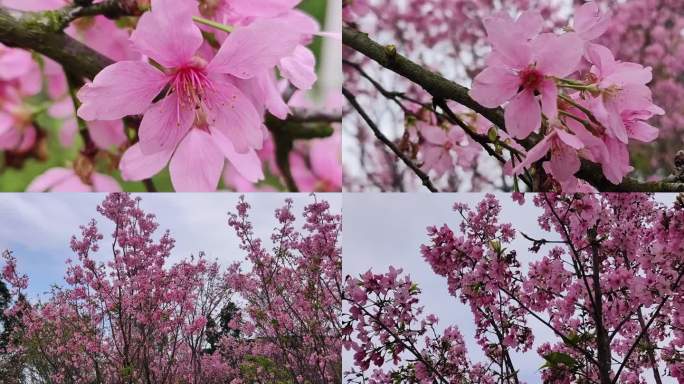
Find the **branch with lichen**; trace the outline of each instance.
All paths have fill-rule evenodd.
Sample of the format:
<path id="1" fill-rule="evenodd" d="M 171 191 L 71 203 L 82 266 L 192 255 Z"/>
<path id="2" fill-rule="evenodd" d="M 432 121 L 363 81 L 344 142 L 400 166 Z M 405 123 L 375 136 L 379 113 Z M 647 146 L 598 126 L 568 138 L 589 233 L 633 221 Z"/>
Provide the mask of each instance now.
<path id="1" fill-rule="evenodd" d="M 412 82 L 420 86 L 434 98 L 438 100 L 452 100 L 480 114 L 501 130 L 506 131 L 503 112 L 502 108 L 488 108 L 481 105 L 469 96 L 469 89 L 445 78 L 438 74 L 429 70 L 398 53 L 394 45 L 382 45 L 370 38 L 367 34 L 345 25 L 343 29 L 343 44 L 348 47 Z M 619 185 L 612 184 L 605 178 L 599 166 L 584 160 L 581 168 L 576 176 L 588 182 L 600 191 L 641 192 L 684 192 L 684 178 L 669 177 L 660 181 L 642 182 L 631 178 L 625 177 Z M 527 151 L 537 143 L 529 138 L 519 142 Z M 542 188 L 536 187 L 534 191 Z"/>
<path id="2" fill-rule="evenodd" d="M 72 22 L 80 18 L 101 15 L 111 19 L 129 16 L 139 16 L 144 10 L 139 8 L 135 0 L 106 0 L 95 4 L 90 0 L 75 0 L 73 4 L 59 9 L 39 12 L 28 12 L 0 7 L 0 43 L 10 47 L 20 48 L 36 52 L 50 58 L 60 64 L 70 80 L 70 86 L 80 86 L 85 79 L 92 79 L 106 67 L 114 63 L 114 61 L 64 33 L 64 29 Z M 269 117 L 266 123 L 273 135 L 276 143 L 276 152 L 282 154 L 277 158 L 282 158 L 286 163 L 293 141 L 327 137 L 333 134 L 332 123 L 341 122 L 341 116 L 329 114 L 302 114 L 294 113 L 282 122 Z M 297 190 L 294 181 L 287 182 L 287 174 L 285 178 L 289 190 Z M 282 164 L 281 169 L 289 169 L 289 165 Z M 125 119 L 128 124 L 134 119 Z M 81 128 L 80 132 L 88 132 Z"/>

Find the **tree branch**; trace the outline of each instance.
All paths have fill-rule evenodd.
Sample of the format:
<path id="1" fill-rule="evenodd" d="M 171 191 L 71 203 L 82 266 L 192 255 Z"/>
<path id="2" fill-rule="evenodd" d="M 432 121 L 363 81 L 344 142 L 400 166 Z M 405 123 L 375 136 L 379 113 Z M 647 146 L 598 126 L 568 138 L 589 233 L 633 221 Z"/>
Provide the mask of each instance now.
<path id="1" fill-rule="evenodd" d="M 32 50 L 44 55 L 58 62 L 66 71 L 79 80 L 86 78 L 91 79 L 105 67 L 113 63 L 110 59 L 63 33 L 60 28 L 60 19 L 57 15 L 62 11 L 36 12 L 23 12 L 0 7 L 0 42 L 8 46 Z"/>
<path id="2" fill-rule="evenodd" d="M 487 108 L 479 104 L 468 95 L 469 89 L 449 80 L 438 74 L 428 70 L 398 53 L 393 45 L 384 46 L 374 41 L 367 34 L 347 26 L 343 26 L 343 44 L 371 59 L 386 68 L 420 86 L 434 97 L 458 102 L 483 116 L 506 132 L 503 110 L 499 108 Z M 667 180 L 652 182 L 641 182 L 634 179 L 625 177 L 619 185 L 612 184 L 605 178 L 599 166 L 583 160 L 582 166 L 576 176 L 588 182 L 601 191 L 644 192 L 684 192 L 684 182 L 674 182 Z M 536 143 L 528 138 L 519 143 L 528 150 Z"/>
<path id="3" fill-rule="evenodd" d="M 392 45 L 383 46 L 369 38 L 366 34 L 349 27 L 343 27 L 343 44 L 363 54 L 388 69 L 421 86 L 434 97 L 456 101 L 482 115 L 499 127 L 504 127 L 503 111 L 499 108 L 493 109 L 483 107 L 468 95 L 469 89 L 450 81 L 439 75 L 424 68 L 396 52 L 396 48 Z"/>
<path id="4" fill-rule="evenodd" d="M 352 106 L 359 114 L 370 128 L 378 139 L 391 149 L 393 153 L 397 156 L 419 177 L 426 188 L 432 192 L 438 192 L 430 180 L 427 174 L 414 164 L 412 160 L 407 157 L 398 147 L 383 134 L 358 103 L 353 94 L 343 87 L 342 91 L 344 96 Z"/>

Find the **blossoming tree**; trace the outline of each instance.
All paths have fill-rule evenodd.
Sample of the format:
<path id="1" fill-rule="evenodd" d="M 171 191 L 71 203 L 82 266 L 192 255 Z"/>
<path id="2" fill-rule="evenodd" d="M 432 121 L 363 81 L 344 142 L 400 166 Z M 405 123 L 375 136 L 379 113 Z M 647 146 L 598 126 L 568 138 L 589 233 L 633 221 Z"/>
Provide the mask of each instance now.
<path id="1" fill-rule="evenodd" d="M 243 199 L 228 220 L 236 231 L 247 256 L 244 263 L 237 262 L 225 267 L 200 255 L 172 263 L 168 260 L 173 251 L 174 240 L 168 231 L 158 236 L 155 216 L 140 209 L 140 199 L 119 193 L 109 194 L 98 208 L 98 212 L 113 224 L 114 229 L 108 242 L 93 219 L 81 229 L 81 235 L 72 237 L 71 245 L 77 259 L 67 260 L 66 285 L 55 287 L 45 301 L 38 302 L 22 299 L 30 279 L 20 273 L 16 258 L 9 250 L 3 253 L 2 279 L 10 286 L 12 301 L 4 314 L 14 322 L 7 349 L 2 351 L 1 362 L 10 357 L 16 362 L 21 382 L 42 383 L 242 383 L 265 382 L 340 383 L 341 371 L 339 325 L 341 282 L 340 250 L 337 240 L 340 229 L 340 216 L 330 212 L 328 202 L 315 202 L 304 208 L 304 225 L 296 226 L 291 200 L 276 212 L 278 226 L 273 235 L 274 250 L 266 250 L 260 239 L 254 236 L 248 214 L 249 206 Z M 99 255 L 110 253 L 104 262 Z"/>
<path id="2" fill-rule="evenodd" d="M 345 347 L 353 351 L 354 366 L 346 374 L 352 382 L 383 383 L 413 382 L 426 383 L 520 383 L 519 372 L 511 355 L 536 353 L 545 360 L 540 373 L 544 383 L 631 383 L 684 381 L 682 317 L 684 299 L 684 203 L 681 197 L 670 207 L 657 203 L 649 194 L 560 195 L 536 194 L 532 203 L 543 210 L 538 219 L 539 228 L 549 233 L 548 237 L 536 238 L 516 230 L 514 224 L 500 222 L 501 205 L 494 195 L 488 195 L 473 208 L 457 202 L 453 209 L 462 220 L 455 229 L 447 225 L 428 228 L 429 241 L 420 248 L 422 256 L 436 274 L 445 278 L 450 294 L 470 308 L 474 321 L 476 341 L 485 360 L 475 362 L 466 350 L 463 337 L 456 325 L 449 325 L 438 331 L 438 318 L 420 305 L 420 288 L 400 269 L 391 268 L 385 273 L 367 272 L 357 277 L 349 277 L 346 285 L 343 330 Z M 531 327 L 547 328 L 553 336 L 537 341 Z M 512 242 L 517 238 L 529 241 L 530 249 L 517 249 Z M 519 256 L 530 252 L 532 261 L 523 266 Z M 522 194 L 512 196 L 521 204 L 526 204 Z"/>
<path id="3" fill-rule="evenodd" d="M 413 190 L 421 185 L 433 191 L 477 190 L 488 189 L 577 192 L 604 191 L 683 191 L 684 155 L 680 131 L 684 124 L 682 46 L 684 4 L 680 1 L 635 0 L 626 2 L 594 1 L 508 1 L 504 2 L 427 0 L 412 0 L 404 3 L 379 0 L 349 0 L 344 8 L 345 82 L 344 93 L 351 106 L 345 117 L 345 135 L 355 145 L 347 145 L 347 189 Z"/>
<path id="4" fill-rule="evenodd" d="M 1 0 L 0 5 L 0 144 L 6 189 L 25 188 L 31 191 L 116 191 L 124 189 L 172 189 L 178 191 L 213 191 L 220 187 L 239 189 L 340 190 L 341 178 L 339 123 L 339 88 L 318 86 L 316 50 L 320 58 L 320 37 L 327 36 L 334 42 L 337 34 L 321 30 L 318 20 L 304 10 L 324 18 L 328 2 L 278 0 L 269 2 L 196 0 Z M 314 98 L 314 87 L 324 96 Z M 34 168 L 45 171 L 36 177 Z"/>

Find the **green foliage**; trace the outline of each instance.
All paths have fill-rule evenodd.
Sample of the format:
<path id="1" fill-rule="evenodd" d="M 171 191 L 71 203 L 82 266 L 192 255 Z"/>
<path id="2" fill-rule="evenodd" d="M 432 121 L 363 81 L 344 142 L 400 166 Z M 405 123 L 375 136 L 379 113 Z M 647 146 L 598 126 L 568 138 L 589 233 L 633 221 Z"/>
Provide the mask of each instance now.
<path id="1" fill-rule="evenodd" d="M 325 24 L 326 11 L 328 0 L 304 0 L 299 6 L 298 8 L 314 17 L 318 21 L 322 28 Z M 315 38 L 314 41 L 310 47 L 317 59 L 317 68 L 320 64 L 320 62 L 322 43 L 321 38 Z"/>
<path id="2" fill-rule="evenodd" d="M 264 378 L 268 382 L 274 384 L 281 384 L 292 383 L 293 379 L 287 370 L 267 357 L 263 356 L 245 356 L 244 361 L 240 367 L 241 377 L 245 382 L 263 382 Z"/>
<path id="3" fill-rule="evenodd" d="M 207 321 L 207 340 L 209 347 L 204 351 L 209 354 L 213 354 L 219 346 L 221 338 L 226 337 L 240 338 L 240 330 L 231 328 L 229 324 L 235 318 L 239 315 L 239 309 L 237 305 L 230 300 L 221 310 L 217 319 L 218 321 L 218 325 L 214 318 L 209 318 Z"/>
<path id="4" fill-rule="evenodd" d="M 4 311 L 11 305 L 11 297 L 6 285 L 3 280 L 0 280 L 0 353 L 5 350 L 9 342 L 10 334 L 12 330 L 12 326 L 10 321 Z"/>
<path id="5" fill-rule="evenodd" d="M 561 352 L 553 351 L 542 356 L 547 362 L 541 367 L 542 369 L 546 368 L 555 369 L 561 368 L 562 369 L 568 369 L 574 371 L 579 363 L 573 357 L 568 354 Z"/>
<path id="6" fill-rule="evenodd" d="M 22 371 L 22 355 L 8 352 L 7 347 L 12 343 L 17 343 L 17 334 L 21 329 L 16 318 L 11 317 L 5 314 L 5 310 L 9 308 L 12 304 L 12 297 L 4 281 L 0 279 L 0 383 L 7 384 L 17 384 L 25 382 Z"/>

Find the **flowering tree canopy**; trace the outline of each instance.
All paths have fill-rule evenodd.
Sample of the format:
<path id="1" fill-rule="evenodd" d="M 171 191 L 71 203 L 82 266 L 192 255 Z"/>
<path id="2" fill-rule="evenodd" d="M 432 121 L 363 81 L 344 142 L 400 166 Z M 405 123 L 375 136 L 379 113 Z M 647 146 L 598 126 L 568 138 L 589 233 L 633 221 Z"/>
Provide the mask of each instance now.
<path id="1" fill-rule="evenodd" d="M 420 289 L 402 270 L 391 267 L 387 273 L 367 272 L 347 280 L 343 326 L 344 346 L 353 351 L 354 366 L 346 374 L 350 381 L 373 383 L 520 383 L 519 371 L 511 357 L 513 353 L 526 355 L 536 353 L 545 360 L 540 372 L 544 383 L 644 383 L 648 379 L 660 383 L 684 380 L 684 345 L 682 315 L 684 310 L 684 202 L 681 197 L 670 207 L 658 203 L 648 194 L 559 195 L 536 194 L 532 203 L 543 210 L 537 220 L 540 229 L 548 233 L 548 237 L 536 238 L 516 230 L 515 224 L 500 222 L 501 204 L 494 195 L 488 195 L 473 208 L 457 202 L 453 208 L 461 220 L 455 228 L 446 225 L 427 228 L 429 240 L 419 251 L 436 275 L 445 277 L 449 293 L 470 308 L 474 322 L 477 345 L 481 348 L 484 360 L 475 362 L 466 349 L 463 337 L 456 325 L 448 325 L 437 331 L 438 318 L 420 304 Z M 531 327 L 542 327 L 551 330 L 553 337 L 537 340 Z M 530 249 L 517 249 L 512 242 L 517 238 L 527 241 Z M 527 204 L 522 194 L 514 194 L 513 198 L 522 205 Z M 520 260 L 523 254 L 529 254 L 530 263 L 523 266 Z"/>
<path id="2" fill-rule="evenodd" d="M 260 239 L 253 235 L 248 203 L 241 199 L 228 221 L 239 237 L 245 260 L 224 267 L 217 261 L 208 261 L 203 254 L 170 263 L 175 241 L 168 231 L 158 236 L 155 216 L 140 209 L 140 198 L 113 192 L 96 209 L 114 228 L 110 238 L 101 233 L 95 220 L 81 227 L 81 234 L 70 239 L 75 259 L 66 261 L 65 285 L 55 287 L 45 300 L 35 303 L 23 297 L 30 280 L 20 272 L 16 257 L 9 251 L 3 252 L 2 279 L 10 288 L 3 315 L 14 323 L 0 348 L 0 368 L 10 361 L 14 364 L 11 379 L 22 383 L 251 383 L 259 382 L 341 383 L 339 316 L 341 305 L 341 260 L 339 244 L 340 216 L 330 211 L 327 201 L 314 202 L 303 210 L 304 223 L 297 226 L 291 200 L 276 212 L 277 225 L 272 236 L 273 250 L 267 250 Z"/>
<path id="3" fill-rule="evenodd" d="M 352 107 L 345 116 L 345 136 L 353 143 L 344 150 L 353 161 L 345 162 L 347 189 L 407 190 L 423 185 L 430 190 L 460 191 L 488 189 L 577 192 L 610 191 L 684 191 L 684 154 L 680 132 L 684 122 L 684 73 L 683 60 L 684 6 L 681 1 L 636 0 L 624 2 L 604 1 L 516 1 L 496 2 L 431 0 L 399 2 L 380 0 L 349 0 L 344 8 L 345 82 L 344 94 Z"/>
<path id="4" fill-rule="evenodd" d="M 321 53 L 321 37 L 328 36 L 328 43 L 336 41 L 338 34 L 323 31 L 319 22 L 324 20 L 328 2 L 279 0 L 260 3 L 223 0 L 1 0 L 0 5 L 0 125 L 0 187 L 6 190 L 51 191 L 101 191 L 140 190 L 213 191 L 219 188 L 246 190 L 336 191 L 341 188 L 340 124 L 339 84 L 319 84 L 317 70 Z"/>

